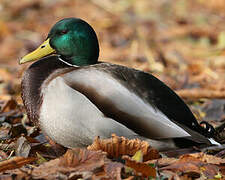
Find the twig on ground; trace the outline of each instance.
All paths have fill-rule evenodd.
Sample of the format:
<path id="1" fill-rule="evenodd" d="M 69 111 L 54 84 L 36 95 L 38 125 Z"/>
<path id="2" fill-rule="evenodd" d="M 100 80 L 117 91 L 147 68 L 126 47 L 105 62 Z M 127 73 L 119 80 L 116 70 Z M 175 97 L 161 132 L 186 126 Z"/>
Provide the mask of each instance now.
<path id="1" fill-rule="evenodd" d="M 198 99 L 202 98 L 215 99 L 221 99 L 225 98 L 225 91 L 220 91 L 210 90 L 198 88 L 194 89 L 187 89 L 177 90 L 176 93 L 180 96 L 185 99 Z"/>

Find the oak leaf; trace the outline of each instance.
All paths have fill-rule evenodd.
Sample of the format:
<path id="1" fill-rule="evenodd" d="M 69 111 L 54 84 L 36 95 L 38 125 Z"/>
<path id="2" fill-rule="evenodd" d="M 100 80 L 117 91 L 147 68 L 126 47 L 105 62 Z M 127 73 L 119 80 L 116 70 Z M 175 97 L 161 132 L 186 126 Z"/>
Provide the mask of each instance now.
<path id="1" fill-rule="evenodd" d="M 150 146 L 147 141 L 142 141 L 139 139 L 132 139 L 130 140 L 124 137 L 120 137 L 115 135 L 116 134 L 112 134 L 112 137 L 109 139 L 101 139 L 98 137 L 96 137 L 92 145 L 88 146 L 87 149 L 92 150 L 101 150 L 107 152 L 108 156 L 110 157 L 117 158 L 123 155 L 128 155 L 132 156 L 139 150 L 141 150 L 143 154 L 143 157 L 144 161 L 150 160 L 152 159 L 156 159 L 160 158 L 160 155 L 158 151 Z"/>

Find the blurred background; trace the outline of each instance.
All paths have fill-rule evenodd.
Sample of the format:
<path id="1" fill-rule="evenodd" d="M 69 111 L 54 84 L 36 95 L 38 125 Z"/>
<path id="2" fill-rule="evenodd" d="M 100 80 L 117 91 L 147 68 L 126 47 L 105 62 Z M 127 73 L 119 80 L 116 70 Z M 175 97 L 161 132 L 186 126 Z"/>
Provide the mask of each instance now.
<path id="1" fill-rule="evenodd" d="M 152 73 L 175 90 L 192 105 L 191 107 L 195 114 L 201 118 L 220 123 L 225 120 L 225 103 L 223 99 L 225 98 L 225 0 L 175 0 L 171 1 L 167 0 L 91 0 L 23 0 L 17 1 L 1 0 L 0 7 L 0 104 L 7 100 L 14 98 L 18 104 L 22 104 L 20 96 L 20 88 L 21 76 L 28 65 L 18 65 L 19 58 L 38 47 L 41 42 L 45 39 L 51 27 L 59 20 L 66 17 L 76 17 L 81 18 L 89 23 L 95 30 L 98 36 L 100 43 L 100 60 L 124 65 Z"/>

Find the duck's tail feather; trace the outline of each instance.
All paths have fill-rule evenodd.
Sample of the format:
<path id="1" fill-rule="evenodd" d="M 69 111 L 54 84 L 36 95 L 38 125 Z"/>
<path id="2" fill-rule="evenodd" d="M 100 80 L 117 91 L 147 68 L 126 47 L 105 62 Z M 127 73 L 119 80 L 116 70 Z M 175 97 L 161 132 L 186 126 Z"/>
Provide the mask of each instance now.
<path id="1" fill-rule="evenodd" d="M 222 145 L 216 141 L 212 138 L 207 139 L 209 140 L 211 144 L 219 146 Z"/>

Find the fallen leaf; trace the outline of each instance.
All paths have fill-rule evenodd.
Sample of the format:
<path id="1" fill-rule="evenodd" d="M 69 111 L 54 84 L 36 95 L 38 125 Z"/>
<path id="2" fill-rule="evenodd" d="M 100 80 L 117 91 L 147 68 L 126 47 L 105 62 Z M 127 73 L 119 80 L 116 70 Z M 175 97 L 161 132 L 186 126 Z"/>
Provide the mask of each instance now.
<path id="1" fill-rule="evenodd" d="M 145 163 L 150 164 L 157 164 L 157 167 L 164 167 L 174 163 L 179 160 L 175 158 L 161 158 L 159 159 L 146 161 Z"/>
<path id="2" fill-rule="evenodd" d="M 31 148 L 31 146 L 25 137 L 21 136 L 23 137 L 18 138 L 16 144 L 16 152 L 15 150 L 16 156 L 27 157 L 29 156 Z"/>
<path id="3" fill-rule="evenodd" d="M 11 158 L 11 159 L 0 162 L 0 172 L 7 170 L 9 170 L 19 168 L 23 166 L 24 165 L 28 164 L 37 160 L 37 158 L 35 157 L 27 157 L 29 158 L 21 157 L 15 157 Z"/>
<path id="4" fill-rule="evenodd" d="M 202 167 L 202 172 L 206 178 L 207 177 L 209 179 L 213 179 L 218 173 L 220 171 L 220 167 L 217 166 L 213 164 L 205 164 L 203 168 Z"/>
<path id="5" fill-rule="evenodd" d="M 216 90 L 211 90 L 200 88 L 197 88 L 193 89 L 185 89 L 177 90 L 176 93 L 181 97 L 185 99 L 198 99 L 202 98 L 217 99 L 224 99 L 225 97 L 225 91 L 219 91 L 221 90 L 214 91 Z"/>
<path id="6" fill-rule="evenodd" d="M 60 162 L 59 166 L 66 167 L 71 167 L 75 168 L 75 166 L 77 170 L 85 170 L 90 169 L 88 170 L 96 169 L 94 168 L 104 164 L 104 160 L 106 160 L 106 155 L 104 152 L 98 151 L 90 151 L 85 149 L 75 148 L 73 149 L 68 149 L 66 153 L 60 158 Z"/>
<path id="7" fill-rule="evenodd" d="M 181 156 L 178 161 L 176 161 L 173 163 L 165 167 L 160 168 L 159 171 L 168 170 L 178 173 L 177 172 L 185 173 L 189 175 L 189 178 L 192 174 L 193 176 L 192 178 L 198 176 L 200 177 L 202 173 L 208 178 L 213 178 L 219 171 L 220 169 L 221 168 L 217 165 L 224 162 L 224 160 L 220 158 L 202 153 L 198 153 L 194 154 L 190 154 Z M 214 159 L 215 157 L 215 161 Z"/>
<path id="8" fill-rule="evenodd" d="M 92 150 L 101 150 L 107 152 L 107 153 L 109 156 L 110 157 L 117 158 L 123 155 L 129 155 L 133 156 L 138 150 L 141 150 L 143 154 L 143 158 L 145 162 L 146 161 L 152 159 L 158 159 L 160 156 L 159 151 L 155 149 L 150 146 L 147 141 L 142 141 L 139 139 L 132 139 L 130 140 L 124 137 L 119 137 L 114 134 L 112 134 L 112 138 L 110 139 L 105 139 L 101 140 L 99 137 L 95 138 L 95 139 L 92 145 L 88 146 L 87 149 Z"/>
<path id="9" fill-rule="evenodd" d="M 91 178 L 96 178 L 100 177 L 104 179 L 104 178 L 115 177 L 119 177 L 121 170 L 124 166 L 119 163 L 114 163 L 110 161 L 110 160 L 106 158 L 106 153 L 99 151 L 92 151 L 85 149 L 73 148 L 75 149 L 70 149 L 61 157 L 54 160 L 52 160 L 42 164 L 38 167 L 33 169 L 32 174 L 33 177 L 43 178 L 44 179 L 53 179 L 57 178 L 56 175 L 60 172 L 62 176 L 66 175 L 67 178 L 71 176 L 71 177 L 75 177 L 79 176 L 80 178 L 84 178 L 84 176 L 93 177 Z"/>
<path id="10" fill-rule="evenodd" d="M 147 164 L 142 162 L 138 162 L 135 160 L 134 160 L 128 156 L 125 155 L 122 157 L 125 161 L 125 165 L 129 167 L 134 169 L 136 173 L 140 173 L 143 175 L 141 176 L 148 177 L 156 177 L 156 169 L 149 164 Z"/>
<path id="11" fill-rule="evenodd" d="M 124 166 L 123 164 L 116 162 L 108 162 L 110 163 L 106 163 L 104 166 L 104 169 L 106 173 L 111 179 L 115 179 L 120 180 L 121 178 L 121 171 L 123 170 Z"/>
<path id="12" fill-rule="evenodd" d="M 191 156 L 200 160 L 206 163 L 218 165 L 223 164 L 225 164 L 225 159 L 220 158 L 215 156 L 206 154 L 202 152 L 199 153 L 191 154 Z M 183 157 L 185 157 L 184 155 Z"/>
<path id="13" fill-rule="evenodd" d="M 14 110 L 16 108 L 17 104 L 17 102 L 13 99 L 11 99 L 7 101 L 6 102 L 3 106 L 1 110 L 1 113 L 11 111 L 9 110 Z"/>

